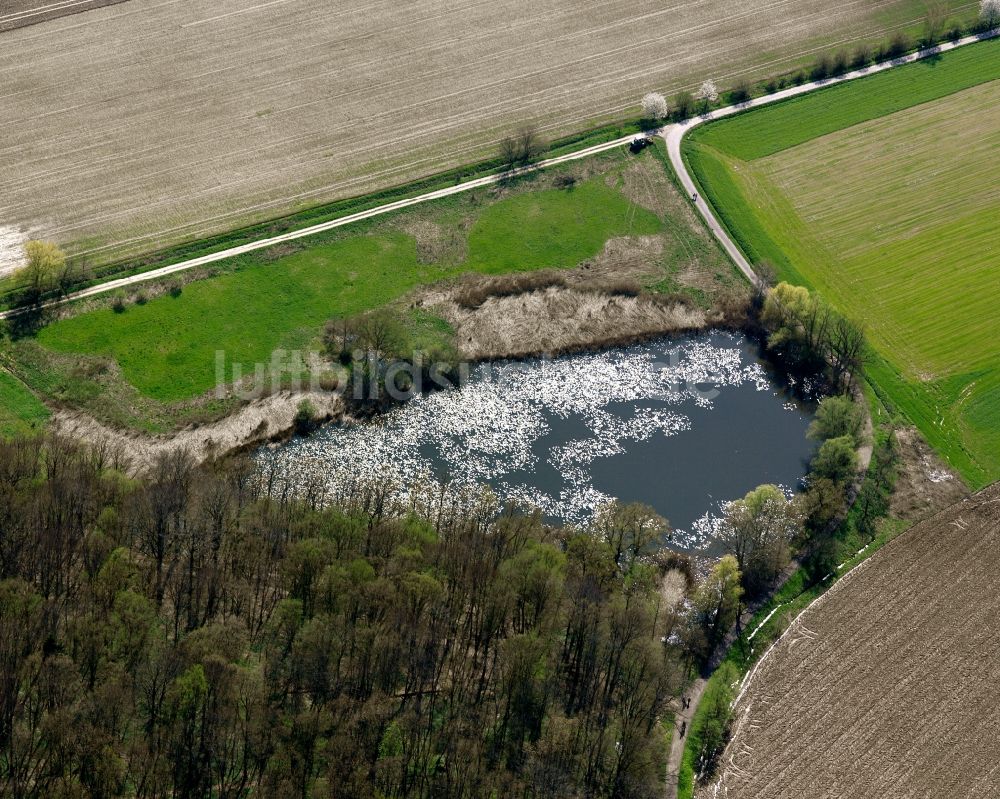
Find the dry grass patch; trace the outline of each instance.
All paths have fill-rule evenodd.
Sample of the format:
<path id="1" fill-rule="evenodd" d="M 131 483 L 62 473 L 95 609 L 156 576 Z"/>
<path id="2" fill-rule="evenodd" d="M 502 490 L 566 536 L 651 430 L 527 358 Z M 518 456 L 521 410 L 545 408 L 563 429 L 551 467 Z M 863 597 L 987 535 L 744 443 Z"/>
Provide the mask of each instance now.
<path id="1" fill-rule="evenodd" d="M 723 321 L 721 314 L 704 310 L 683 302 L 667 302 L 647 294 L 629 296 L 570 288 L 551 287 L 522 294 L 491 297 L 473 311 L 455 304 L 441 304 L 434 308 L 454 327 L 456 344 L 465 358 L 488 359 L 562 353 L 629 342 L 649 336 L 690 331 Z"/>

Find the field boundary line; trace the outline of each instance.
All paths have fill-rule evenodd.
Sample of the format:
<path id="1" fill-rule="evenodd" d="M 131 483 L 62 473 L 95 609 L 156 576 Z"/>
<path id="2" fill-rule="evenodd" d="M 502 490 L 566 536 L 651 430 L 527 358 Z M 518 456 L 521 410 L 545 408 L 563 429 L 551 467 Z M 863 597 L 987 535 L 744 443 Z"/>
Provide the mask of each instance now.
<path id="1" fill-rule="evenodd" d="M 858 79 L 916 62 L 968 45 L 989 40 L 1000 36 L 1000 28 L 983 33 L 967 36 L 957 40 L 922 49 L 910 54 L 852 71 L 836 77 L 813 81 L 709 112 L 679 123 L 669 124 L 658 132 L 665 140 L 670 161 L 690 199 L 715 237 L 745 277 L 757 288 L 763 285 L 752 265 L 719 220 L 709 202 L 697 192 L 697 185 L 688 170 L 682 156 L 682 142 L 687 133 L 702 124 L 732 116 L 756 108 L 806 94 L 823 88 Z"/>

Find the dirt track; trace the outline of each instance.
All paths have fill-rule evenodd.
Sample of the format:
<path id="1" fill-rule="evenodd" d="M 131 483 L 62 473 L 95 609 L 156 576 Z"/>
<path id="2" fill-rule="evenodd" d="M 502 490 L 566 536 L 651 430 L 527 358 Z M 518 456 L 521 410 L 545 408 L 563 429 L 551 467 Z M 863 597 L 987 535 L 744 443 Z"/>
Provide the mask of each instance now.
<path id="1" fill-rule="evenodd" d="M 1000 699 L 1000 639 L 997 628 L 1000 606 L 995 577 L 1000 569 L 1000 485 L 996 485 L 914 527 L 852 572 L 798 618 L 745 684 L 736 706 L 735 735 L 724 756 L 720 780 L 700 792 L 699 797 L 762 799 L 773 797 L 1000 797 Z"/>
<path id="2" fill-rule="evenodd" d="M 619 117 L 646 91 L 656 88 L 672 92 L 711 76 L 724 83 L 743 71 L 770 72 L 819 46 L 860 36 L 878 36 L 886 19 L 920 16 L 911 0 L 772 0 L 768 2 L 705 0 L 666 5 L 645 0 L 559 0 L 547 4 L 474 0 L 346 1 L 334 7 L 324 0 L 134 0 L 5 33 L 0 58 L 0 217 L 7 226 L 27 227 L 99 259 L 274 216 L 304 205 L 387 186 L 491 153 L 505 129 L 535 119 L 546 133 L 568 132 L 600 118 Z"/>

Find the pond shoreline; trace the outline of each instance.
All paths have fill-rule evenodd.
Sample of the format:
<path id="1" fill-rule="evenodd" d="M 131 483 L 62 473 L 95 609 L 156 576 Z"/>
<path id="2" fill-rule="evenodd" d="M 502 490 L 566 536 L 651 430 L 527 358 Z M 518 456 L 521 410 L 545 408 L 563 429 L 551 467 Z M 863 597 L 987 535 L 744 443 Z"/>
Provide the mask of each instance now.
<path id="1" fill-rule="evenodd" d="M 84 443 L 108 445 L 122 448 L 136 473 L 147 470 L 161 453 L 184 449 L 198 462 L 237 456 L 262 446 L 287 442 L 297 434 L 298 428 L 294 417 L 300 403 L 307 400 L 318 410 L 317 424 L 348 421 L 363 421 L 378 417 L 405 401 L 383 400 L 377 404 L 346 399 L 335 390 L 330 392 L 304 391 L 279 391 L 241 405 L 231 413 L 211 422 L 189 425 L 171 433 L 157 434 L 113 427 L 83 411 L 64 408 L 54 408 L 50 426 L 54 432 Z M 503 361 L 524 362 L 539 358 L 555 358 L 592 353 L 717 330 L 736 331 L 754 339 L 755 322 L 729 310 L 714 307 L 707 310 L 698 309 L 698 317 L 671 315 L 659 320 L 669 322 L 657 327 L 637 325 L 636 329 L 617 331 L 594 339 L 576 341 L 556 348 L 550 348 L 524 340 L 510 352 L 478 357 L 471 353 L 463 360 L 472 366 Z M 686 302 L 641 295 L 653 305 L 670 309 L 689 306 Z M 572 290 L 561 289 L 556 292 L 525 292 L 514 299 L 542 293 L 557 294 Z M 606 298 L 615 299 L 615 295 L 605 293 Z"/>
<path id="2" fill-rule="evenodd" d="M 481 363 L 459 390 L 425 393 L 409 403 L 387 405 L 387 412 L 349 413 L 350 420 L 375 419 L 371 425 L 333 425 L 312 436 L 261 449 L 254 458 L 266 472 L 295 490 L 304 486 L 334 498 L 355 484 L 383 483 L 404 505 L 415 489 L 417 495 L 466 494 L 487 485 L 499 501 L 537 506 L 554 523 L 584 524 L 610 499 L 647 504 L 672 520 L 680 548 L 701 548 L 713 539 L 721 502 L 736 498 L 761 483 L 778 483 L 795 492 L 806 472 L 813 447 L 805 434 L 817 400 L 811 384 L 787 379 L 762 351 L 759 342 L 737 328 L 717 328 L 649 338 L 626 347 L 590 348 L 584 353 L 552 358 L 523 358 Z"/>

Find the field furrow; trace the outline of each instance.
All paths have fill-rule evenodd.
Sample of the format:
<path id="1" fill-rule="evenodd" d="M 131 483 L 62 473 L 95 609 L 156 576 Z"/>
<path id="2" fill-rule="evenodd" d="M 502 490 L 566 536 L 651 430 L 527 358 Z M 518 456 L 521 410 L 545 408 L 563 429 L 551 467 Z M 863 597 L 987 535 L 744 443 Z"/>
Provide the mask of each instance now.
<path id="1" fill-rule="evenodd" d="M 725 754 L 719 778 L 702 795 L 737 798 L 879 796 L 884 797 L 999 796 L 1000 786 L 987 775 L 995 774 L 1000 752 L 995 730 L 1000 723 L 1000 705 L 996 690 L 1000 674 L 1000 644 L 994 632 L 1000 601 L 993 584 L 1000 564 L 1000 487 L 994 486 L 921 524 L 874 555 L 803 613 L 752 674 L 736 706 L 737 730 Z"/>
<path id="2" fill-rule="evenodd" d="M 772 72 L 835 42 L 854 40 L 921 17 L 922 5 L 912 0 L 840 0 L 831 4 L 777 0 L 729 4 L 708 0 L 663 5 L 646 0 L 500 4 L 451 0 L 327 4 L 321 0 L 193 0 L 189 2 L 133 1 L 4 33 L 0 61 L 0 219 L 6 227 L 58 240 L 75 252 L 104 260 L 392 184 L 489 155 L 503 133 L 529 120 L 552 136 L 624 114 L 649 89 L 674 91 L 711 76 L 724 81 L 736 75 Z M 41 4 L 19 3 L 12 14 Z"/>

